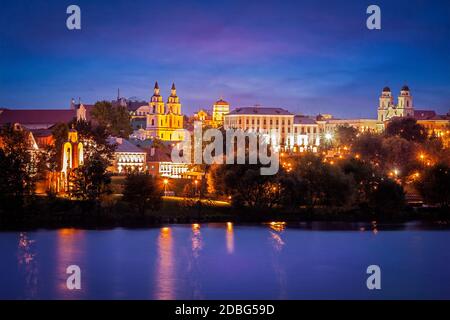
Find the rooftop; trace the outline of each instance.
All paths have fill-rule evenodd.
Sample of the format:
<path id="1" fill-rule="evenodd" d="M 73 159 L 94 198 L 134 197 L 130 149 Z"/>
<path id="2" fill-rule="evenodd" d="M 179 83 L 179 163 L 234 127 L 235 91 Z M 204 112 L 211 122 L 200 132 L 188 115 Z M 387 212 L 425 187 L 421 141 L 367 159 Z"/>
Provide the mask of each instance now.
<path id="1" fill-rule="evenodd" d="M 4 124 L 11 123 L 11 124 L 18 123 L 26 127 L 28 125 L 39 125 L 47 127 L 47 128 L 57 123 L 66 123 L 72 121 L 76 116 L 76 111 L 72 109 L 18 109 L 14 110 L 8 109 L 3 109 L 3 112 L 0 113 L 0 124 Z"/>
<path id="2" fill-rule="evenodd" d="M 117 144 L 117 148 L 116 148 L 115 152 L 130 153 L 145 153 L 146 151 L 140 148 L 133 144 L 129 141 L 127 139 L 114 137 L 110 137 L 107 141 L 111 144 Z"/>
<path id="3" fill-rule="evenodd" d="M 294 117 L 294 124 L 316 124 L 316 120 L 313 118 L 306 116 L 298 115 Z"/>
<path id="4" fill-rule="evenodd" d="M 242 108 L 237 108 L 230 112 L 228 115 L 293 115 L 293 114 L 286 110 L 281 108 L 259 107 L 240 107 Z"/>

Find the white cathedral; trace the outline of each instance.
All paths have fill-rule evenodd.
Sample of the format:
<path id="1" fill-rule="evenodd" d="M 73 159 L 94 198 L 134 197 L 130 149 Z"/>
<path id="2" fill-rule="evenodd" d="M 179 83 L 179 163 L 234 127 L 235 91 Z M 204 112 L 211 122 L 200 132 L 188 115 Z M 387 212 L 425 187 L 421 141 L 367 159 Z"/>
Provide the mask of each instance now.
<path id="1" fill-rule="evenodd" d="M 393 96 L 391 91 L 389 87 L 384 88 L 381 95 L 379 99 L 378 116 L 378 121 L 382 122 L 387 121 L 394 117 L 414 117 L 414 111 L 412 98 L 409 87 L 405 85 L 401 89 L 400 95 L 398 98 L 398 103 L 399 104 L 395 105 Z"/>

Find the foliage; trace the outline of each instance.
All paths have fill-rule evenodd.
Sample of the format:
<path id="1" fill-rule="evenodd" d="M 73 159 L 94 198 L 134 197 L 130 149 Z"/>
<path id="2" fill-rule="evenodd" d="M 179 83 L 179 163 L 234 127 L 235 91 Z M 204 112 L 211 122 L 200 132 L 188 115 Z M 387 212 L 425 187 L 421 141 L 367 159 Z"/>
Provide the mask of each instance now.
<path id="1" fill-rule="evenodd" d="M 131 134 L 133 130 L 130 121 L 130 117 L 127 108 L 123 106 L 112 106 L 111 102 L 105 101 L 98 101 L 94 106 L 91 112 L 91 116 L 97 123 L 101 127 L 106 128 L 108 133 L 113 136 L 127 138 Z"/>
<path id="2" fill-rule="evenodd" d="M 349 126 L 338 126 L 336 129 L 334 138 L 335 142 L 338 147 L 344 146 L 348 146 L 352 145 L 357 138 L 358 131 L 356 128 Z"/>
<path id="3" fill-rule="evenodd" d="M 212 175 L 216 190 L 220 190 L 219 194 L 231 195 L 233 206 L 238 207 L 267 208 L 271 208 L 278 204 L 280 199 L 279 195 L 280 191 L 278 182 L 275 176 L 261 175 L 260 170 L 261 166 L 256 164 L 252 165 L 248 164 L 242 165 L 222 165 L 215 168 Z"/>
<path id="4" fill-rule="evenodd" d="M 162 192 L 157 179 L 150 175 L 137 173 L 127 175 L 125 182 L 125 186 L 123 194 L 123 201 L 128 203 L 136 209 L 139 214 L 144 215 L 147 209 L 153 211 L 157 210 L 161 207 L 162 197 Z"/>
<path id="5" fill-rule="evenodd" d="M 373 165 L 377 166 L 381 161 L 383 157 L 383 137 L 378 134 L 368 133 L 364 133 L 355 141 L 352 148 L 353 152 L 357 155 L 362 159 L 369 162 Z"/>
<path id="6" fill-rule="evenodd" d="M 353 186 L 351 179 L 343 174 L 339 167 L 324 163 L 321 158 L 313 154 L 307 154 L 300 157 L 294 162 L 293 171 L 288 174 L 294 177 L 283 181 L 284 186 L 283 190 L 288 193 L 291 192 L 291 201 L 296 201 L 295 205 L 305 205 L 311 208 L 321 205 L 330 206 L 344 206 L 350 203 Z"/>
<path id="7" fill-rule="evenodd" d="M 344 174 L 349 176 L 353 181 L 355 188 L 355 197 L 354 202 L 360 206 L 366 206 L 369 202 L 370 197 L 374 189 L 378 184 L 381 178 L 379 172 L 370 164 L 359 159 L 352 158 L 347 160 L 340 164 L 342 170 Z"/>
<path id="8" fill-rule="evenodd" d="M 424 127 L 418 124 L 416 120 L 412 118 L 399 118 L 395 119 L 392 119 L 387 126 L 385 133 L 387 137 L 393 137 L 395 136 L 400 137 L 409 141 L 413 141 L 421 143 L 427 139 L 427 135 L 426 131 Z"/>
<path id="9" fill-rule="evenodd" d="M 427 203 L 432 204 L 438 205 L 442 207 L 448 207 L 450 203 L 450 168 L 448 164 L 438 163 L 438 164 L 426 170 L 421 179 L 416 182 L 417 189 Z"/>
<path id="10" fill-rule="evenodd" d="M 382 179 L 370 195 L 369 202 L 371 208 L 375 209 L 376 212 L 383 213 L 397 213 L 403 209 L 405 205 L 405 194 L 403 189 L 401 185 L 392 180 L 388 179 Z"/>
<path id="11" fill-rule="evenodd" d="M 389 172 L 393 170 L 398 170 L 400 176 L 406 176 L 410 174 L 413 170 L 417 169 L 418 165 L 417 156 L 417 145 L 413 142 L 400 137 L 392 136 L 394 137 L 389 137 L 383 140 L 382 146 L 383 150 L 382 155 L 381 168 L 383 168 L 385 172 Z"/>
<path id="12" fill-rule="evenodd" d="M 38 159 L 30 150 L 30 145 L 27 132 L 20 128 L 16 128 L 11 125 L 6 125 L 1 128 L 0 135 L 0 203 L 3 205 L 10 205 L 13 207 L 19 207 L 23 204 L 24 196 L 33 194 L 35 190 L 35 184 L 37 180 L 37 175 Z"/>

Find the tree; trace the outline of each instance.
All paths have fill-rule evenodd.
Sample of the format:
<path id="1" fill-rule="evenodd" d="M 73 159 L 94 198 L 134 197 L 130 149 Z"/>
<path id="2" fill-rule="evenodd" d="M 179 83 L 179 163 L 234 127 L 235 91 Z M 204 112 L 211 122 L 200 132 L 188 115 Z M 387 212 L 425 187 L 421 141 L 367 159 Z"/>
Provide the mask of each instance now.
<path id="1" fill-rule="evenodd" d="M 378 166 L 383 158 L 383 141 L 382 136 L 378 134 L 368 133 L 364 133 L 354 142 L 352 150 L 363 160 L 371 162 L 373 165 Z"/>
<path id="2" fill-rule="evenodd" d="M 356 139 L 357 137 L 358 131 L 356 128 L 348 126 L 339 126 L 336 128 L 335 137 L 335 141 L 337 145 L 337 146 L 341 147 L 342 146 L 351 146 Z"/>
<path id="3" fill-rule="evenodd" d="M 294 192 L 290 198 L 297 199 L 297 205 L 305 205 L 311 208 L 321 205 L 330 206 L 343 206 L 349 204 L 353 191 L 353 185 L 351 179 L 343 174 L 339 167 L 324 163 L 321 158 L 313 154 L 307 154 L 295 160 L 292 166 L 293 170 L 285 175 L 291 176 L 292 174 L 293 178 L 288 179 L 288 185 L 283 178 L 284 192 Z"/>
<path id="4" fill-rule="evenodd" d="M 423 142 L 427 139 L 427 135 L 426 131 L 424 127 L 418 124 L 416 120 L 412 118 L 397 118 L 390 121 L 387 127 L 385 132 L 386 136 L 391 137 L 395 136 L 400 137 L 409 141 Z"/>
<path id="5" fill-rule="evenodd" d="M 223 165 L 216 167 L 212 174 L 215 190 L 220 190 L 218 194 L 230 195 L 232 199 L 232 204 L 236 207 L 267 208 L 271 208 L 278 204 L 280 200 L 280 188 L 276 176 L 260 175 L 260 165 L 254 164 L 242 164 L 240 165 Z"/>
<path id="6" fill-rule="evenodd" d="M 426 170 L 421 179 L 416 182 L 416 187 L 417 189 L 424 199 L 426 203 L 438 205 L 447 208 L 450 203 L 450 167 L 446 164 L 440 163 Z"/>
<path id="7" fill-rule="evenodd" d="M 130 120 L 130 116 L 126 107 L 118 105 L 119 106 L 112 106 L 111 102 L 105 101 L 100 101 L 95 103 L 94 107 L 91 112 L 92 118 L 96 121 L 99 126 L 106 128 L 109 134 L 113 136 L 127 138 L 133 131 Z"/>
<path id="8" fill-rule="evenodd" d="M 69 194 L 75 198 L 84 200 L 99 201 L 102 195 L 111 193 L 110 187 L 111 181 L 110 175 L 107 171 L 108 166 L 110 165 L 110 161 L 97 152 L 92 154 L 91 156 L 85 159 L 83 164 L 68 173 L 70 187 Z"/>
<path id="9" fill-rule="evenodd" d="M 384 139 L 382 144 L 383 150 L 382 154 L 383 158 L 381 162 L 381 167 L 387 172 L 391 172 L 394 170 L 398 170 L 398 175 L 404 177 L 408 175 L 419 166 L 417 156 L 417 145 L 413 142 L 397 136 L 392 136 Z"/>
<path id="10" fill-rule="evenodd" d="M 102 195 L 110 193 L 111 174 L 107 170 L 111 163 L 116 145 L 108 143 L 109 134 L 106 128 L 100 125 L 93 126 L 90 122 L 78 121 L 71 124 L 77 131 L 79 139 L 83 144 L 83 154 L 84 162 L 77 168 L 71 172 L 69 177 L 70 181 L 70 195 L 79 199 L 86 199 L 98 201 Z"/>
<path id="11" fill-rule="evenodd" d="M 370 195 L 370 207 L 374 209 L 378 213 L 396 213 L 400 210 L 404 208 L 405 204 L 405 193 L 401 185 L 390 179 L 382 179 L 378 184 Z"/>
<path id="12" fill-rule="evenodd" d="M 162 192 L 158 185 L 156 178 L 150 175 L 138 173 L 127 175 L 125 182 L 125 186 L 123 194 L 123 201 L 127 202 L 137 210 L 139 214 L 144 215 L 146 210 L 150 209 L 152 211 L 158 210 L 160 208 L 162 201 Z"/>
<path id="13" fill-rule="evenodd" d="M 343 173 L 351 177 L 354 181 L 356 194 L 355 195 L 355 202 L 361 206 L 364 206 L 368 204 L 371 195 L 374 189 L 378 184 L 381 178 L 377 171 L 370 163 L 357 159 L 352 158 L 345 161 L 341 164 L 341 166 Z"/>

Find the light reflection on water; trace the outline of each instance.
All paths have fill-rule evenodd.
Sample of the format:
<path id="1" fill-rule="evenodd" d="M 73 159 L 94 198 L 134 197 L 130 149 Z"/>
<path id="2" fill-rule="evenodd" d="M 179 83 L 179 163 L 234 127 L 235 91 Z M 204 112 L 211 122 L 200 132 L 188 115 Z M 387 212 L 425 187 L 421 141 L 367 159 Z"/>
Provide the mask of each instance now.
<path id="1" fill-rule="evenodd" d="M 81 298 L 104 299 L 130 298 L 153 299 L 237 299 L 368 298 L 450 298 L 450 275 L 447 271 L 450 264 L 450 233 L 448 228 L 422 227 L 412 224 L 384 226 L 374 221 L 367 224 L 341 224 L 301 223 L 299 228 L 288 223 L 275 221 L 264 225 L 237 225 L 230 222 L 218 224 L 169 225 L 160 228 L 138 229 L 88 230 L 66 229 L 23 232 L 0 232 L 0 298 L 51 299 L 77 299 Z M 383 290 L 375 293 L 365 288 L 366 269 L 369 264 L 379 264 L 383 272 Z M 69 291 L 66 287 L 66 268 L 71 264 L 79 265 L 82 271 L 82 291 Z"/>
<path id="2" fill-rule="evenodd" d="M 158 254 L 157 259 L 157 265 L 155 277 L 156 281 L 155 292 L 155 298 L 159 300 L 166 300 L 175 299 L 174 293 L 175 281 L 174 277 L 175 267 L 173 259 L 173 244 L 172 233 L 171 228 L 165 227 L 160 229 L 160 234 L 158 238 L 157 250 Z"/>
<path id="3" fill-rule="evenodd" d="M 32 299 L 37 298 L 38 280 L 38 274 L 39 276 L 38 268 L 36 260 L 36 254 L 34 246 L 35 240 L 30 240 L 26 232 L 21 232 L 19 235 L 19 239 L 17 255 L 18 261 L 18 268 L 20 273 L 23 274 L 25 290 L 25 299 Z"/>

